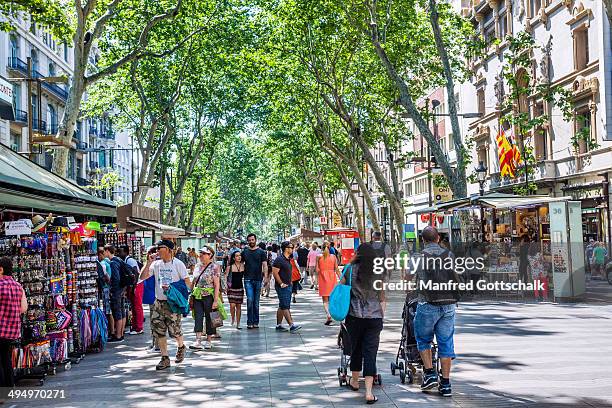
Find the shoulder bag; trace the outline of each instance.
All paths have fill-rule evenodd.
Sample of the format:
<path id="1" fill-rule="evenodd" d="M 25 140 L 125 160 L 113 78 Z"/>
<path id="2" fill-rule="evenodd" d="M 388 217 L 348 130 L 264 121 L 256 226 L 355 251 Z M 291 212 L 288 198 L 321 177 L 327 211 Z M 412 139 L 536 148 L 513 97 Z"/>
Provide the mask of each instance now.
<path id="1" fill-rule="evenodd" d="M 352 264 L 348 264 L 344 269 L 339 281 L 334 288 L 329 297 L 329 311 L 332 318 L 337 321 L 341 321 L 345 319 L 348 314 L 350 305 L 351 287 Z M 342 280 L 348 271 L 347 283 L 343 285 Z"/>

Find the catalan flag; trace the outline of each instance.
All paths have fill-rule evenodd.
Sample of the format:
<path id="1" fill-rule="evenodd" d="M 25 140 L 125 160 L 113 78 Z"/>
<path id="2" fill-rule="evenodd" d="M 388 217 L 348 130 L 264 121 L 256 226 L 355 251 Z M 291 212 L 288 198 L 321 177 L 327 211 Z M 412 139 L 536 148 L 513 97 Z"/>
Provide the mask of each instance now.
<path id="1" fill-rule="evenodd" d="M 496 138 L 498 149 L 498 155 L 500 166 L 500 172 L 502 177 L 506 176 L 515 177 L 515 171 L 521 160 L 521 155 L 512 137 L 511 131 L 506 131 L 502 128 L 501 128 Z"/>

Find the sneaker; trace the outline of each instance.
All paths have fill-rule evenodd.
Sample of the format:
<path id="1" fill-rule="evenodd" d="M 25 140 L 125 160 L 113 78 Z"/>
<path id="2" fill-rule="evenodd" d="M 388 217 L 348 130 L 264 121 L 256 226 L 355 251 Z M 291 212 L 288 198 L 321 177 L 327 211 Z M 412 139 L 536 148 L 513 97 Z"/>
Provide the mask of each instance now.
<path id="1" fill-rule="evenodd" d="M 124 337 L 118 338 L 114 337 L 109 340 L 108 339 L 108 343 L 119 343 L 124 341 Z"/>
<path id="2" fill-rule="evenodd" d="M 160 352 L 160 351 L 159 347 L 150 346 L 147 351 L 150 353 L 156 353 Z"/>
<path id="3" fill-rule="evenodd" d="M 295 333 L 299 331 L 302 327 L 299 325 L 297 325 L 293 324 L 290 328 L 290 332 L 293 333 Z"/>
<path id="4" fill-rule="evenodd" d="M 169 357 L 167 356 L 162 356 L 162 357 L 159 363 L 157 364 L 156 369 L 157 370 L 163 370 L 170 367 L 171 366 Z"/>
<path id="5" fill-rule="evenodd" d="M 202 350 L 203 348 L 200 341 L 196 341 L 197 342 L 193 344 L 188 347 L 192 350 Z"/>
<path id="6" fill-rule="evenodd" d="M 438 391 L 441 396 L 446 397 L 451 397 L 452 395 L 451 383 L 449 382 L 445 384 L 444 385 L 441 381 L 440 384 L 438 386 Z"/>
<path id="7" fill-rule="evenodd" d="M 429 390 L 438 386 L 438 380 L 437 376 L 435 372 L 434 372 L 430 374 L 423 373 L 423 381 L 421 385 L 421 390 L 426 391 L 424 390 Z"/>
<path id="8" fill-rule="evenodd" d="M 297 303 L 297 301 L 295 297 L 294 296 L 292 302 L 295 303 Z"/>
<path id="9" fill-rule="evenodd" d="M 259 328 L 259 324 L 254 324 L 253 327 L 254 329 L 258 329 Z"/>
<path id="10" fill-rule="evenodd" d="M 177 363 L 181 363 L 184 359 L 185 355 L 186 347 L 184 344 L 183 346 L 178 348 L 177 353 L 175 358 L 175 362 Z"/>
<path id="11" fill-rule="evenodd" d="M 239 325 L 237 325 L 236 328 L 238 330 L 242 330 L 242 327 Z"/>
<path id="12" fill-rule="evenodd" d="M 277 325 L 275 329 L 276 331 L 285 332 L 289 331 L 289 329 L 281 325 Z"/>
<path id="13" fill-rule="evenodd" d="M 210 341 L 206 341 L 204 345 L 204 349 L 207 350 L 213 349 L 212 348 L 212 343 Z"/>
<path id="14" fill-rule="evenodd" d="M 250 329 L 248 330 L 253 329 L 253 326 L 251 325 L 247 325 L 247 329 Z"/>

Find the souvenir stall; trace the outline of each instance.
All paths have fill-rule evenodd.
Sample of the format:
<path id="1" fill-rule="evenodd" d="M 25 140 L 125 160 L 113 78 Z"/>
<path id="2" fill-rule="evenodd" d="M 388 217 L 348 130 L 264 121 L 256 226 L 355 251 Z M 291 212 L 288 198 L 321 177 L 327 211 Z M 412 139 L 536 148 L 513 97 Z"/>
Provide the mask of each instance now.
<path id="1" fill-rule="evenodd" d="M 28 302 L 28 310 L 22 321 L 22 337 L 13 350 L 13 365 L 16 379 L 33 378 L 43 381 L 47 374 L 55 374 L 58 369 L 70 370 L 72 363 L 78 363 L 87 351 L 102 351 L 106 340 L 106 317 L 99 308 L 96 262 L 97 239 L 94 232 L 85 230 L 81 224 L 69 224 L 67 217 L 54 217 L 50 214 L 47 218 L 37 215 L 30 220 L 17 221 L 25 226 L 18 230 L 11 228 L 11 222 L 5 223 L 5 229 L 0 238 L 0 256 L 8 256 L 13 260 L 14 278 L 23 286 Z"/>
<path id="2" fill-rule="evenodd" d="M 34 378 L 44 382 L 45 376 L 66 369 L 79 362 L 85 352 L 95 350 L 89 345 L 96 344 L 103 347 L 106 333 L 104 316 L 98 308 L 97 287 L 97 271 L 95 261 L 92 257 L 97 248 L 96 230 L 87 229 L 86 220 L 109 222 L 116 219 L 116 206 L 114 202 L 93 196 L 78 186 L 48 171 L 0 143 L 0 255 L 10 257 L 14 267 L 14 278 L 23 286 L 28 302 L 28 310 L 22 317 L 22 335 L 15 343 L 12 356 L 15 379 Z"/>
<path id="3" fill-rule="evenodd" d="M 560 299 L 580 297 L 584 292 L 584 255 L 582 249 L 582 233 L 579 202 L 569 201 L 567 197 L 529 196 L 520 196 L 498 193 L 490 193 L 486 195 L 451 201 L 423 211 L 434 212 L 435 216 L 442 214 L 452 214 L 450 235 L 452 248 L 457 256 L 484 256 L 486 268 L 481 274 L 482 278 L 490 282 L 516 282 L 520 279 L 531 283 L 534 278 L 530 268 L 526 267 L 528 252 L 541 254 L 544 275 L 539 275 L 539 280 L 545 282 L 545 286 L 550 295 Z M 502 293 L 493 293 L 497 296 L 508 295 L 526 296 L 524 291 L 511 292 L 506 291 Z M 574 225 L 567 234 L 567 225 Z"/>

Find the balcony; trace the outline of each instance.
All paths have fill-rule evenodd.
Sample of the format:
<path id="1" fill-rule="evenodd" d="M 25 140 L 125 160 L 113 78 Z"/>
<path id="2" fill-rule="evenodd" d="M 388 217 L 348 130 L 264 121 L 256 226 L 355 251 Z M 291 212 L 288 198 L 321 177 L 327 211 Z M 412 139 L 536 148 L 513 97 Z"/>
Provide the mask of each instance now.
<path id="1" fill-rule="evenodd" d="M 47 130 L 48 132 L 48 134 L 55 135 L 57 134 L 59 128 L 59 124 L 55 123 L 53 123 L 49 125 Z"/>
<path id="2" fill-rule="evenodd" d="M 68 99 L 68 92 L 64 89 L 54 83 L 49 83 L 43 81 L 41 86 L 64 102 Z M 8 68 L 15 71 L 22 73 L 24 76 L 28 76 L 27 63 L 20 59 L 16 57 L 8 57 Z M 32 73 L 32 78 L 43 78 L 44 76 L 38 71 L 34 70 Z"/>
<path id="3" fill-rule="evenodd" d="M 84 151 L 88 149 L 88 144 L 84 142 L 78 141 L 76 144 L 76 149 L 80 151 Z"/>
<path id="4" fill-rule="evenodd" d="M 7 68 L 25 74 L 23 75 L 27 75 L 27 63 L 20 59 L 16 57 L 9 57 L 8 59 L 8 63 Z"/>
<path id="5" fill-rule="evenodd" d="M 106 130 L 102 130 L 99 135 L 99 137 L 110 140 L 114 140 L 115 138 L 115 134 L 113 130 L 107 129 Z"/>
<path id="6" fill-rule="evenodd" d="M 89 135 L 96 136 L 98 136 L 98 132 L 97 128 L 91 127 L 89 127 Z"/>
<path id="7" fill-rule="evenodd" d="M 39 132 L 37 133 L 45 134 L 49 134 L 47 131 L 47 125 L 46 121 L 34 119 L 32 121 L 32 125 L 33 130 Z"/>
<path id="8" fill-rule="evenodd" d="M 63 101 L 65 102 L 67 100 L 68 96 L 68 92 L 64 89 L 54 83 L 42 82 L 42 87 L 46 89 L 52 93 L 57 97 Z"/>
<path id="9" fill-rule="evenodd" d="M 19 109 L 16 109 L 14 110 L 15 114 L 15 122 L 19 122 L 27 125 L 28 119 L 28 117 L 27 112 Z"/>

